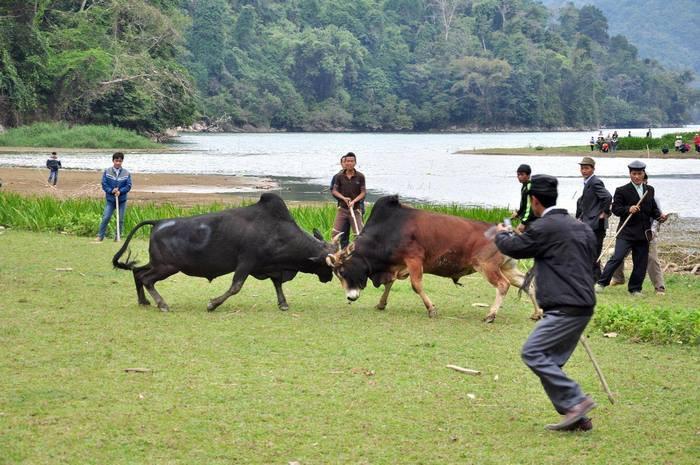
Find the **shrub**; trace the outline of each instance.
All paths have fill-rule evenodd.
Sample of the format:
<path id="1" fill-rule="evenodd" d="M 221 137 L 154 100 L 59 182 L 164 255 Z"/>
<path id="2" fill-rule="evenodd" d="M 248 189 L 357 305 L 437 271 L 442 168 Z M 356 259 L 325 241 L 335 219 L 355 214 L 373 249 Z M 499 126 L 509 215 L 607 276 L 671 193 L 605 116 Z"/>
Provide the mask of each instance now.
<path id="1" fill-rule="evenodd" d="M 634 339 L 662 344 L 676 343 L 696 345 L 700 344 L 700 308 L 670 308 L 635 306 L 613 304 L 597 306 L 592 325 L 604 332 L 617 332 Z"/>

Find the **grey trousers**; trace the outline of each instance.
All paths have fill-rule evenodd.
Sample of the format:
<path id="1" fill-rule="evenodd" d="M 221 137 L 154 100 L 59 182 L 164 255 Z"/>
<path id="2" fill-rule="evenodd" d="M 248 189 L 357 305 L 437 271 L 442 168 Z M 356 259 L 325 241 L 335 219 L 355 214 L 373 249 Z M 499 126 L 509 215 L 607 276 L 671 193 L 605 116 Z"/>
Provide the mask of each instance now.
<path id="1" fill-rule="evenodd" d="M 569 359 L 576 347 L 580 337 L 591 318 L 590 316 L 571 316 L 556 310 L 548 310 L 528 338 L 522 349 L 521 356 L 523 361 L 540 379 L 546 393 L 557 411 L 563 415 L 574 406 L 583 401 L 585 397 L 579 385 L 565 374 L 562 368 Z"/>

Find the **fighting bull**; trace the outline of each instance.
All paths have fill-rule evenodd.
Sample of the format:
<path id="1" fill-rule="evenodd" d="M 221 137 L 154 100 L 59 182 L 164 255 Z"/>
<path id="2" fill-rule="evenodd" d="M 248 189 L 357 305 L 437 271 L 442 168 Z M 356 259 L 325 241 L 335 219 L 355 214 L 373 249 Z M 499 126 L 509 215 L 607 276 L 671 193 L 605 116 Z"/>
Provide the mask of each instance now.
<path id="1" fill-rule="evenodd" d="M 261 280 L 268 278 L 272 281 L 277 295 L 278 305 L 281 310 L 288 310 L 288 305 L 282 289 L 282 284 L 293 279 L 298 272 L 316 274 L 321 282 L 329 282 L 334 274 L 325 261 L 326 256 L 334 250 L 331 244 L 324 242 L 316 230 L 313 237 L 305 232 L 295 223 L 282 199 L 277 195 L 266 193 L 261 196 L 259 202 L 250 206 L 197 216 L 141 222 L 131 231 L 123 245 L 113 258 L 113 265 L 117 268 L 133 271 L 138 301 L 142 305 L 151 305 L 144 293 L 145 287 L 161 310 L 168 311 L 169 307 L 154 287 L 155 283 L 179 272 L 190 276 L 203 277 L 210 281 L 219 276 L 234 272 L 231 287 L 224 294 L 211 300 L 207 307 L 210 312 L 215 309 L 231 296 L 239 292 L 249 275 Z M 128 254 L 124 262 L 119 261 L 137 230 L 146 225 L 153 226 L 149 243 L 149 263 L 138 267 Z"/>
<path id="2" fill-rule="evenodd" d="M 327 261 L 339 278 L 349 300 L 356 301 L 370 278 L 375 287 L 384 286 L 384 291 L 376 308 L 385 309 L 390 290 L 395 280 L 409 278 L 413 289 L 421 297 L 430 317 L 436 316 L 436 308 L 424 291 L 422 279 L 424 273 L 451 278 L 457 285 L 461 277 L 476 272 L 481 272 L 496 289 L 496 298 L 484 320 L 488 322 L 493 322 L 511 284 L 522 288 L 525 276 L 517 267 L 517 261 L 500 253 L 492 240 L 487 238 L 485 232 L 494 226 L 487 223 L 411 208 L 400 204 L 398 196 L 388 196 L 378 199 L 364 229 L 354 242 L 346 248 L 328 256 Z M 539 319 L 541 314 L 534 297 L 534 286 L 527 286 L 527 291 L 535 308 L 531 318 Z"/>

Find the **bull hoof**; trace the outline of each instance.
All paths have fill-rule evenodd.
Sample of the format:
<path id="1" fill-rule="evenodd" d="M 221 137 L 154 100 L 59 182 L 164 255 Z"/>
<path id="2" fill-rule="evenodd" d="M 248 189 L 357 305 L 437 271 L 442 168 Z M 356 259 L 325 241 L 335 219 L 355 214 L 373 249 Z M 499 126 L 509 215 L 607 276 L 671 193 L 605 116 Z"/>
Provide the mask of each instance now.
<path id="1" fill-rule="evenodd" d="M 278 305 L 278 306 L 281 311 L 285 311 L 289 310 L 289 306 L 285 303 L 285 304 Z"/>
<path id="2" fill-rule="evenodd" d="M 380 310 L 385 310 L 386 306 L 386 305 L 377 304 L 375 307 L 375 309 Z"/>
<path id="3" fill-rule="evenodd" d="M 147 300 L 143 301 L 140 301 L 138 302 L 140 306 L 149 306 L 152 304 Z"/>
<path id="4" fill-rule="evenodd" d="M 428 314 L 429 318 L 433 318 L 437 317 L 437 309 L 434 307 L 428 310 Z"/>
<path id="5" fill-rule="evenodd" d="M 170 309 L 169 308 L 166 304 L 162 304 L 164 305 L 160 305 L 159 308 L 162 312 L 169 312 Z"/>
<path id="6" fill-rule="evenodd" d="M 216 304 L 212 301 L 210 301 L 207 306 L 207 311 L 209 311 L 210 312 L 215 310 L 218 306 L 218 304 Z"/>
<path id="7" fill-rule="evenodd" d="M 484 319 L 483 321 L 487 323 L 493 323 L 495 320 L 496 316 L 494 315 L 487 315 Z"/>

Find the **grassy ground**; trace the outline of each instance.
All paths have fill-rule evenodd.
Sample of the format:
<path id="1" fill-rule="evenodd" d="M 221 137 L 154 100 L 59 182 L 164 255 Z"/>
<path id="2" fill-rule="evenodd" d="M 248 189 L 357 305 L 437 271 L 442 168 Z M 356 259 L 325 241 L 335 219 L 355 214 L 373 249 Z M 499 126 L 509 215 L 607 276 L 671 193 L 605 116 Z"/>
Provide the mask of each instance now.
<path id="1" fill-rule="evenodd" d="M 610 406 L 583 351 L 576 351 L 566 369 L 598 402 L 591 434 L 545 432 L 543 425 L 558 419 L 536 379 L 520 361 L 518 351 L 533 325 L 527 319 L 531 308 L 511 291 L 494 325 L 480 322 L 487 309 L 471 306 L 478 302 L 490 303 L 495 293 L 480 276 L 463 279 L 464 288 L 454 287 L 449 280 L 427 277 L 426 289 L 440 309 L 439 317 L 430 321 L 406 281 L 395 285 L 387 311 L 373 310 L 380 291 L 369 288 L 355 305 L 346 304 L 337 281 L 323 285 L 305 274 L 285 286 L 291 310 L 279 312 L 271 283 L 250 279 L 241 292 L 211 314 L 204 309 L 209 298 L 225 291 L 231 277 L 223 277 L 211 283 L 179 274 L 157 286 L 174 311 L 168 314 L 137 306 L 131 274 L 111 269 L 111 257 L 117 247 L 112 241 L 99 244 L 68 235 L 6 230 L 0 240 L 0 464 L 242 464 L 331 463 L 382 464 L 635 464 L 640 463 L 695 464 L 700 453 L 700 355 L 697 346 L 635 344 L 623 338 L 603 338 L 597 330 L 590 330 L 590 343 L 619 401 Z M 692 304 L 697 297 L 697 278 L 669 280 L 667 297 L 648 297 L 656 305 Z M 621 288 L 613 288 L 601 297 L 601 304 L 635 305 Z M 469 377 L 444 368 L 447 363 L 482 370 L 483 376 Z M 124 368 L 147 367 L 148 373 L 126 373 Z"/>

